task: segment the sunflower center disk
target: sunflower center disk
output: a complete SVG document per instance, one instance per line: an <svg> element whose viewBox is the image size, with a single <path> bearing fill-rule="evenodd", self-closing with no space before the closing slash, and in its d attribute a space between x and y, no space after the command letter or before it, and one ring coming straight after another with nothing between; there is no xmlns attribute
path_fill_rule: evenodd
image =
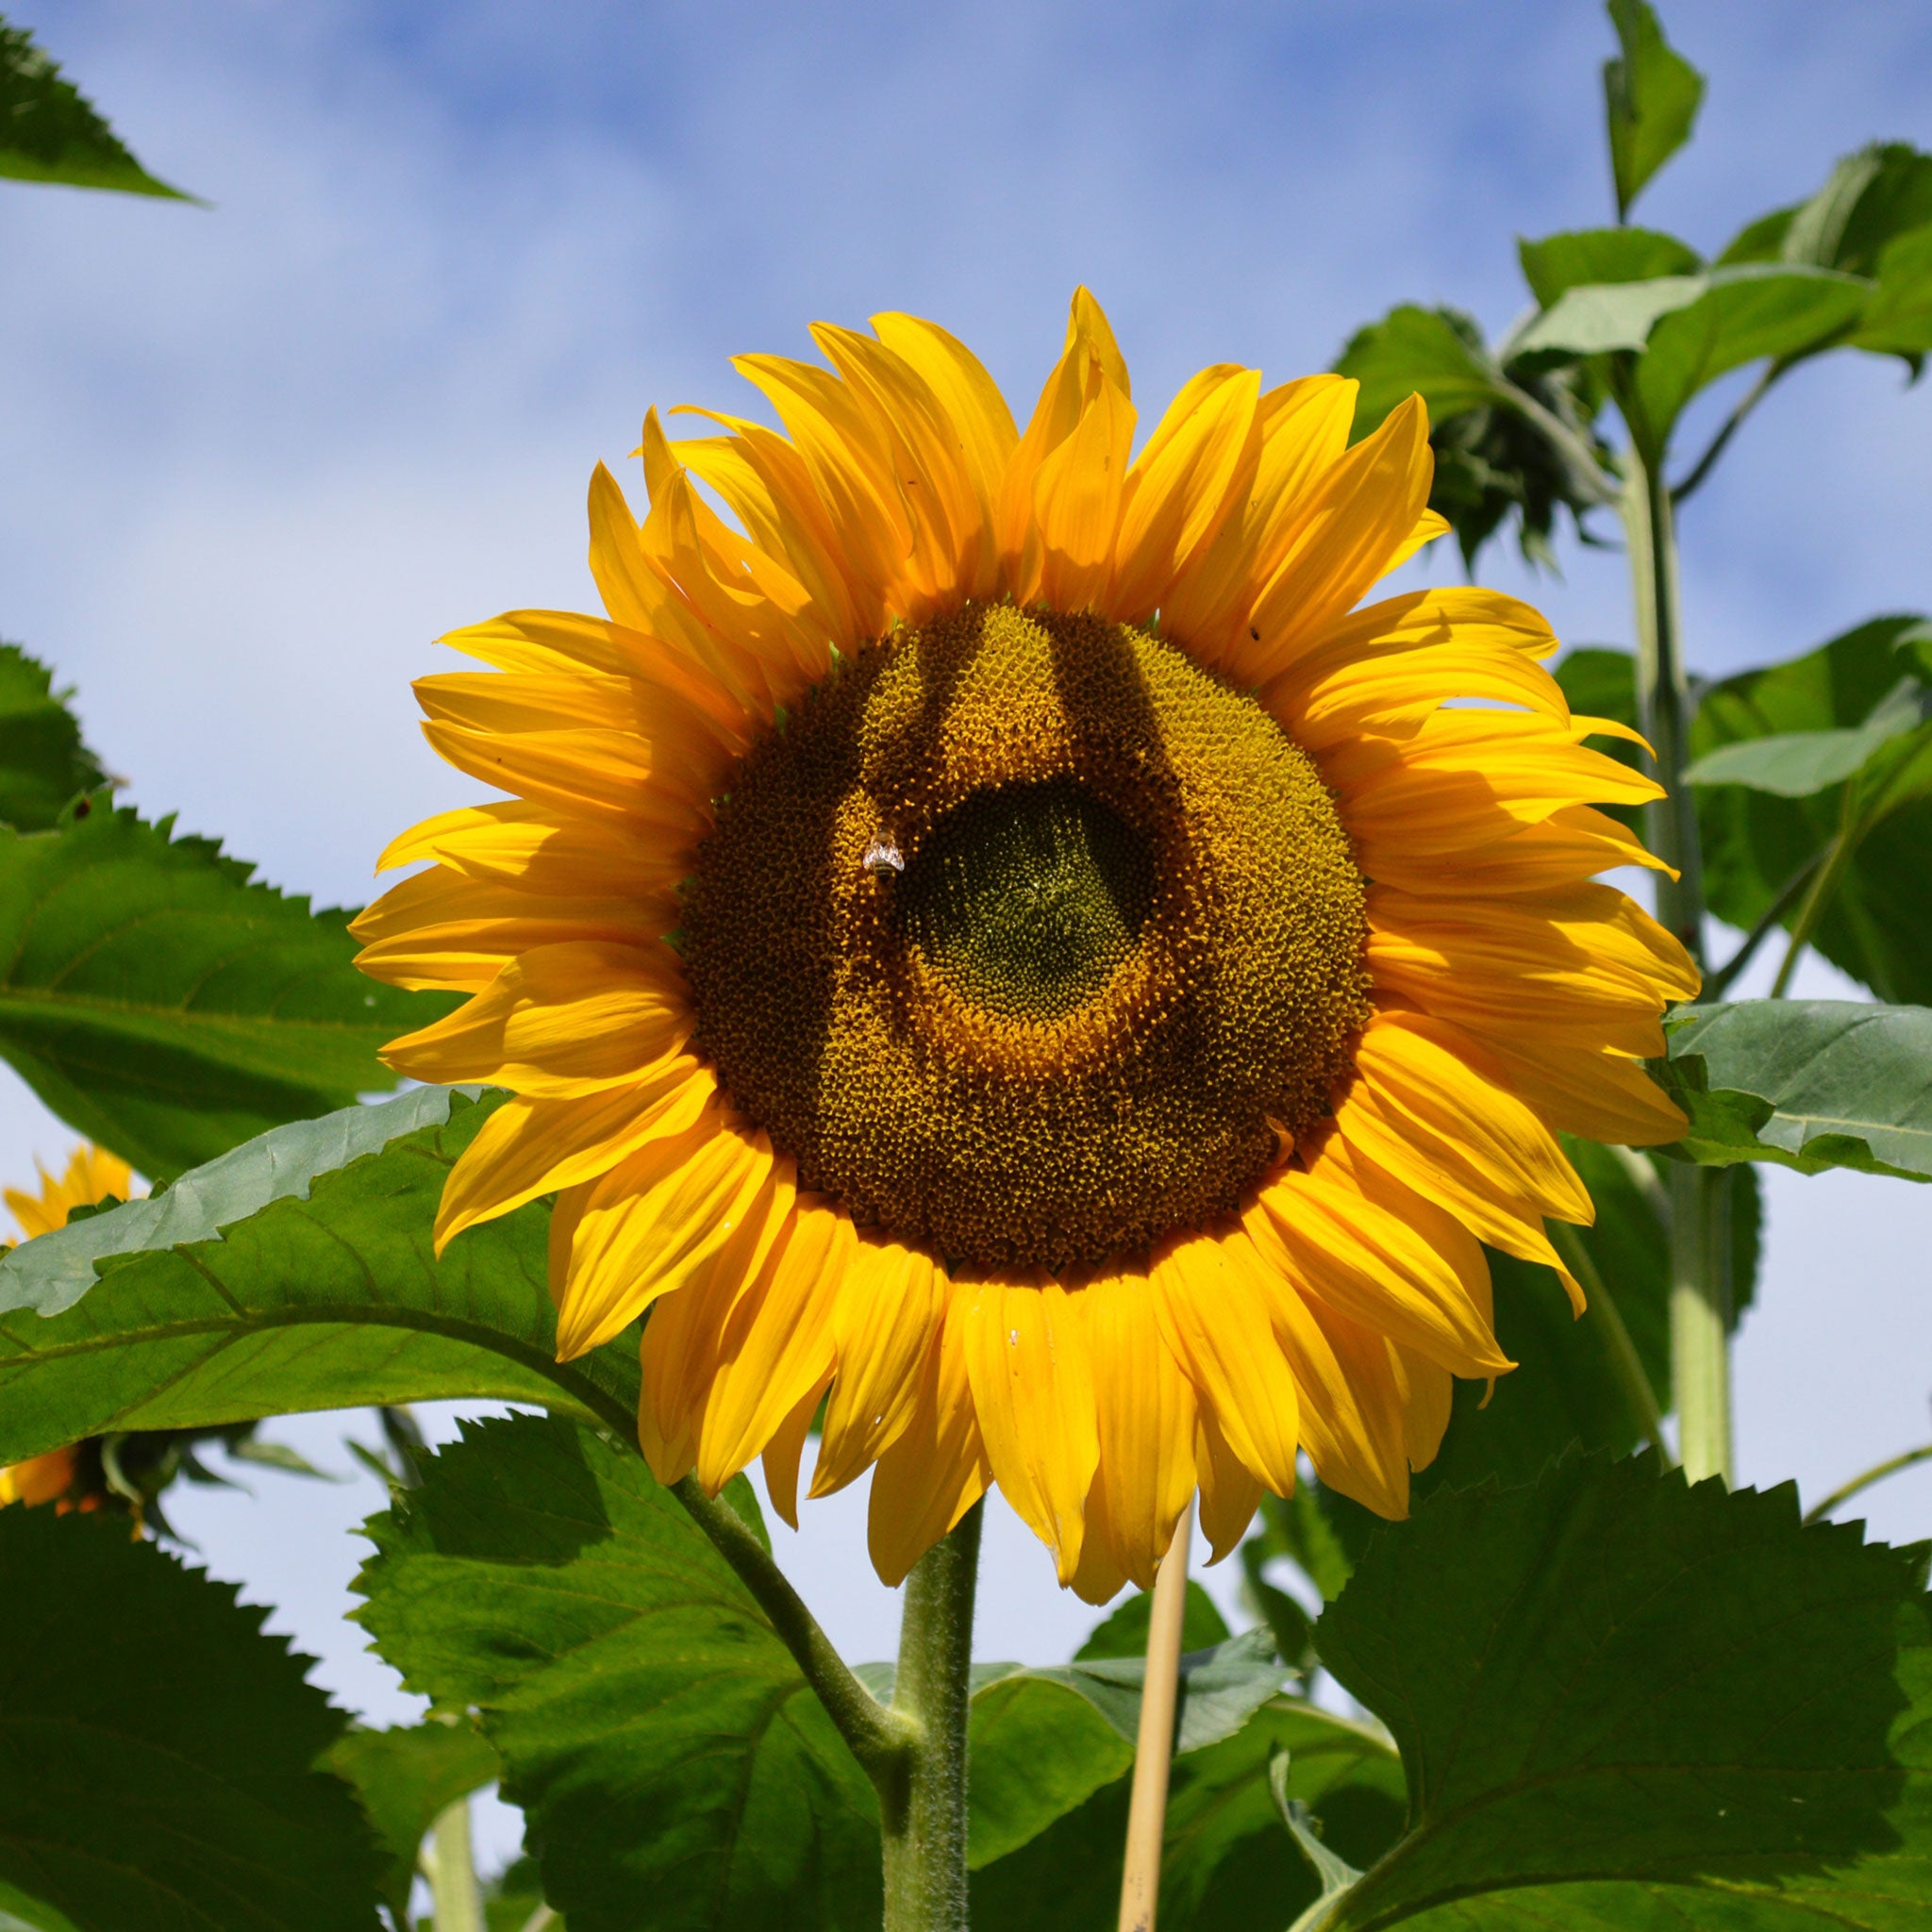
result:
<svg viewBox="0 0 1932 1932"><path fill-rule="evenodd" d="M895 909L900 929L959 999L992 1015L1048 1023L1063 1018L1100 993L1133 953L1154 895L1155 874L1149 853L1130 824L1069 779L976 792L935 826L898 883Z"/></svg>
<svg viewBox="0 0 1932 1932"><path fill-rule="evenodd" d="M1058 1270L1127 1254L1228 1211L1274 1155L1277 1126L1294 1135L1322 1116L1366 1009L1364 886L1335 808L1308 759L1258 708L1159 640L1125 625L999 606L969 608L920 632L901 632L846 661L740 766L688 891L683 930L699 1032L736 1104L798 1161L801 1185L841 1197L858 1216L957 1261Z"/></svg>

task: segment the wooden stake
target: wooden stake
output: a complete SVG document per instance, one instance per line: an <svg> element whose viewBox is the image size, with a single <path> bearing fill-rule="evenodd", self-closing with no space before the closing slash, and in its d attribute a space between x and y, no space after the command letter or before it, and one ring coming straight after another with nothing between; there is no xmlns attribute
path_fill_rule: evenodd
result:
<svg viewBox="0 0 1932 1932"><path fill-rule="evenodd" d="M1191 1503L1178 1521L1170 1548L1159 1566L1154 1590L1124 1860L1118 1932L1154 1932L1172 1757L1174 1752L1178 1669L1185 1607L1192 1512Z"/></svg>

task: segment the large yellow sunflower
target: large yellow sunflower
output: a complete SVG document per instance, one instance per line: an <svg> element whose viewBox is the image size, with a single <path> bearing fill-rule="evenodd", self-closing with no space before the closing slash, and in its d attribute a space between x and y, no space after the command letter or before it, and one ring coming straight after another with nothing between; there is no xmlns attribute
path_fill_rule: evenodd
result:
<svg viewBox="0 0 1932 1932"><path fill-rule="evenodd" d="M1480 589L1426 590L1356 608L1372 585L1440 531L1421 400L1350 448L1355 384L1320 375L1264 391L1256 371L1218 364L1188 383L1136 456L1127 371L1098 304L1079 291L1060 358L1023 435L984 368L942 328L902 314L812 333L831 370L758 355L737 362L785 427L714 415L723 433L673 442L646 418L642 525L601 466L591 484L591 564L608 617L519 610L446 640L491 668L418 684L436 750L509 798L433 818L390 847L384 865L431 859L361 916L364 970L394 983L470 993L460 1010L389 1049L405 1074L510 1089L447 1183L438 1241L553 1191L552 1283L566 1356L598 1345L643 1311L641 1443L658 1476L719 1486L761 1454L774 1502L790 1522L809 1425L824 1404L813 1495L874 1471L870 1549L891 1583L994 1482L1054 1551L1060 1578L1095 1602L1151 1575L1193 1492L1217 1557L1238 1541L1264 1489L1288 1491L1301 1448L1331 1487L1395 1517L1446 1426L1453 1378L1501 1374L1481 1242L1558 1268L1542 1220L1591 1217L1554 1129L1637 1144L1673 1140L1682 1124L1637 1062L1660 1049L1659 1011L1698 984L1685 953L1598 872L1653 859L1593 803L1649 799L1657 788L1582 741L1619 726L1573 716L1541 661L1557 642L1533 608Z"/></svg>

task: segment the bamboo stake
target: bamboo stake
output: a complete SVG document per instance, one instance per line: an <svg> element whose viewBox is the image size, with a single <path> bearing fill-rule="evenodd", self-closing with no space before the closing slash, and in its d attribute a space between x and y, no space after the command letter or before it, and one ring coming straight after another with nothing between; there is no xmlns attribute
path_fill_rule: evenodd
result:
<svg viewBox="0 0 1932 1932"><path fill-rule="evenodd" d="M1179 1659L1186 1599L1192 1510L1191 1503L1178 1520L1171 1545L1158 1571L1153 1597L1124 1860L1118 1932L1154 1932L1172 1757L1174 1753Z"/></svg>

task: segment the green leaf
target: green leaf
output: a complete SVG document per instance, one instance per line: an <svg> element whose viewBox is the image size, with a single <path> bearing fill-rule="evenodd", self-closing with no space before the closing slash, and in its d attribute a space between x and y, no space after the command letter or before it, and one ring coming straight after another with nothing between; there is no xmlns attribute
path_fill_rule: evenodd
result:
<svg viewBox="0 0 1932 1932"><path fill-rule="evenodd" d="M1627 227L1561 232L1537 241L1518 240L1519 263L1540 308L1547 309L1572 288L1591 284L1609 285L1644 282L1660 277L1695 277L1706 266L1694 249L1676 238L1662 232Z"/></svg>
<svg viewBox="0 0 1932 1932"><path fill-rule="evenodd" d="M1652 175L1690 139L1704 92L1704 77L1666 42L1655 10L1642 0L1608 0L1607 10L1621 43L1621 57L1605 62L1603 72L1608 139L1620 223Z"/></svg>
<svg viewBox="0 0 1932 1932"><path fill-rule="evenodd" d="M1261 1562L1282 1556L1296 1565L1324 1602L1339 1595L1352 1571L1353 1560L1322 1504L1319 1485L1301 1482L1288 1499L1263 1493L1260 1513L1261 1529L1249 1541L1258 1544Z"/></svg>
<svg viewBox="0 0 1932 1932"><path fill-rule="evenodd" d="M1900 354L1916 363L1919 357L1932 348L1932 225L1897 238L1886 246L1877 264L1875 291L1868 300L1857 328L1848 340L1853 346L1873 352Z"/></svg>
<svg viewBox="0 0 1932 1932"><path fill-rule="evenodd" d="M100 795L75 804L61 831L0 834L0 1051L56 1114L152 1176L166 1176L216 1156L266 1127L348 1104L358 1092L394 1088L396 1077L375 1057L386 1041L449 1009L450 998L386 988L355 972L346 912L320 911L251 879L252 869L205 839L171 837L172 820L152 826Z"/></svg>
<svg viewBox="0 0 1932 1932"><path fill-rule="evenodd" d="M390 1102L277 1130L184 1178L157 1200L132 1203L24 1244L0 1259L0 1462L14 1461L86 1436L124 1430L208 1426L279 1412L473 1396L538 1404L625 1434L633 1427L639 1380L634 1332L568 1365L555 1362L555 1319L547 1287L547 1211L539 1203L462 1235L438 1262L430 1244L435 1210L450 1168L500 1097L474 1105L450 1089L420 1089Z"/></svg>
<svg viewBox="0 0 1932 1932"><path fill-rule="evenodd" d="M311 1767L341 1734L344 1720L304 1677L309 1663L260 1630L266 1611L239 1606L234 1586L211 1583L147 1543L130 1541L125 1522L15 1507L0 1510L0 1603L6 1604L7 1641L0 1645L0 1881L62 1912L79 1932L375 1932L379 1858L353 1797L338 1779Z"/></svg>
<svg viewBox="0 0 1932 1932"><path fill-rule="evenodd" d="M1740 265L1710 272L1704 291L1689 304L1674 304L1653 325L1636 372L1636 392L1646 434L1656 448L1663 448L1681 410L1698 391L1729 371L1764 358L1786 362L1832 344L1856 324L1873 289L1869 281L1826 268L1793 265Z"/></svg>
<svg viewBox="0 0 1932 1932"><path fill-rule="evenodd" d="M1514 356L1560 355L1581 357L1642 350L1660 317L1696 302L1707 291L1710 277L1707 275L1677 274L1627 282L1574 285L1569 288L1510 342Z"/></svg>
<svg viewBox="0 0 1932 1932"><path fill-rule="evenodd" d="M80 727L68 704L72 691L53 691L51 671L16 645L0 641L0 822L23 831L50 830L76 796L97 790L109 782L96 757L82 741Z"/></svg>
<svg viewBox="0 0 1932 1932"><path fill-rule="evenodd" d="M1907 676L1886 694L1860 725L1794 733L1778 733L1728 744L1694 761L1683 774L1693 785L1735 784L1790 798L1804 797L1839 784L1863 771L1887 745L1925 723L1926 692L1917 679Z"/></svg>
<svg viewBox="0 0 1932 1932"><path fill-rule="evenodd" d="M1650 1462L1585 1457L1560 1464L1531 1488L1438 1492L1407 1522L1382 1530L1317 1631L1323 1657L1343 1687L1387 1721L1400 1746L1411 1797L1407 1834L1319 1922L1325 1932L1367 1932L1370 1927L1720 1926L1760 1932L1821 1924L1876 1928L1919 1923L1932 1904L1932 1627L1924 1592L1925 1552L1862 1545L1857 1526L1801 1528L1794 1488L1761 1494L1658 1475ZM1417 1577L1454 1579L1453 1587L1419 1591Z"/></svg>
<svg viewBox="0 0 1932 1932"><path fill-rule="evenodd" d="M1932 1004L1932 762L1914 738L1902 738L1881 754L1861 790L1877 820L1866 829L1810 941L1827 959L1891 1004ZM1859 729L1904 675L1932 674L1932 627L1921 617L1903 615L1874 620L1791 661L1735 676L1705 689L1693 724L1690 747L1701 769L1721 750L1778 735ZM1697 799L1707 899L1715 914L1746 932L1766 916L1786 888L1837 836L1843 814L1842 791L1834 789L1798 799L1728 786L1702 791ZM1912 755L1908 767L1892 768L1893 755ZM1797 907L1793 896L1782 915L1788 924Z"/></svg>
<svg viewBox="0 0 1932 1932"><path fill-rule="evenodd" d="M440 1813L455 1801L494 1782L499 1772L494 1751L468 1722L447 1723L433 1719L415 1726L348 1730L325 1754L322 1762L351 1785L382 1845L387 1861L382 1892L397 1925L405 1925L422 1842Z"/></svg>
<svg viewBox="0 0 1932 1932"><path fill-rule="evenodd" d="M1278 1699L1262 1707L1236 1735L1174 1763L1162 1860L1158 1923L1165 1932L1276 1932L1316 1894L1306 1865L1280 1820L1268 1786L1271 1754L1289 1752L1288 1792L1321 1816L1324 1843L1357 1864L1369 1865L1399 1834L1404 1807L1401 1768L1379 1726L1350 1722L1300 1701ZM1004 1932L1115 1932L1130 1780L1122 1776L1015 1852L974 1871L972 1881L972 1924Z"/></svg>
<svg viewBox="0 0 1932 1932"><path fill-rule="evenodd" d="M1554 564L1550 540L1559 506L1578 520L1604 496L1591 425L1598 408L1576 370L1500 369L1474 320L1458 310L1403 306L1351 338L1336 368L1361 384L1352 432L1357 440L1372 432L1408 394L1420 392L1428 408L1435 471L1429 506L1448 520L1469 562L1506 517L1515 516L1524 555L1535 562Z"/></svg>
<svg viewBox="0 0 1932 1932"><path fill-rule="evenodd" d="M1757 1000L1677 1009L1666 1020L1668 1059L1657 1065L1665 1085L1690 1119L1681 1150L1706 1165L1762 1159L1813 1174L1834 1166L1920 1180L1932 1178L1932 1008L1826 1001Z"/></svg>
<svg viewBox="0 0 1932 1932"><path fill-rule="evenodd" d="M1724 251L1719 262L1780 261L1810 263L1869 276L1877 274L1884 250L1898 238L1932 224L1932 158L1901 142L1871 144L1838 160L1824 185L1808 201L1766 215L1750 224Z"/></svg>
<svg viewBox="0 0 1932 1932"><path fill-rule="evenodd" d="M1352 337L1336 365L1336 372L1361 384L1352 431L1354 441L1368 435L1412 392L1422 394L1433 426L1461 412L1493 402L1502 385L1501 373L1483 346L1474 323L1458 311L1402 305Z"/></svg>
<svg viewBox="0 0 1932 1932"><path fill-rule="evenodd" d="M0 177L115 191L181 200L194 199L147 174L92 105L60 73L25 30L9 25L0 17Z"/></svg>
<svg viewBox="0 0 1932 1932"><path fill-rule="evenodd" d="M1137 1591L1125 1597L1112 1612L1097 1625L1075 1654L1075 1661L1144 1657L1151 1621L1152 1592ZM1186 1595L1181 1641L1184 1654L1207 1650L1226 1641L1231 1634L1217 1606L1197 1579L1190 1579Z"/></svg>
<svg viewBox="0 0 1932 1932"><path fill-rule="evenodd" d="M753 1597L637 1456L553 1418L515 1417L474 1424L430 1462L424 1483L368 1526L377 1549L356 1585L368 1601L356 1614L408 1687L447 1707L474 1706L503 1764L503 1794L525 1809L545 1891L576 1932L656 1932L656 1928L876 1928L881 1911L877 1824L873 1790Z"/></svg>

